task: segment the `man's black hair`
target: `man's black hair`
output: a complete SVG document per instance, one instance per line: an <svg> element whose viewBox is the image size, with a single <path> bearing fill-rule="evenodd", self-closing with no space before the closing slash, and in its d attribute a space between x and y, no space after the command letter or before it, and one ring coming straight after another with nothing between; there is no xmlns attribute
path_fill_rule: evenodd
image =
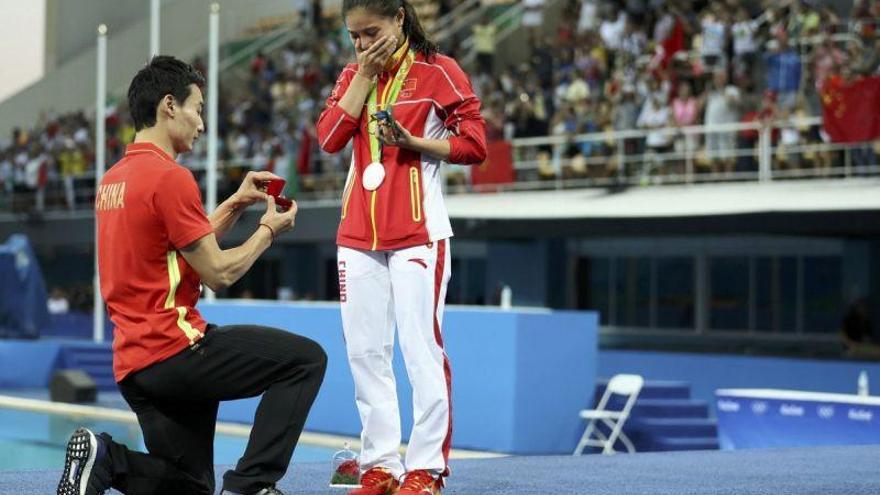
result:
<svg viewBox="0 0 880 495"><path fill-rule="evenodd" d="M181 105L190 95L190 85L195 84L199 87L204 87L205 83L204 77L190 65L171 56L155 56L145 67L138 72L131 82L128 92L128 103L136 131L156 125L156 115L157 107L162 99L169 94Z"/></svg>

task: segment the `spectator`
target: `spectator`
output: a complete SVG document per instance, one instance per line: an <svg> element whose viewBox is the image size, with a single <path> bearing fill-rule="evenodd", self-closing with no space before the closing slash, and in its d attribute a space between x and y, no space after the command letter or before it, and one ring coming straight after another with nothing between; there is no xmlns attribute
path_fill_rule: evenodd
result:
<svg viewBox="0 0 880 495"><path fill-rule="evenodd" d="M792 48L788 46L787 34L781 33L770 44L772 52L766 56L767 64L767 89L776 93L779 107L790 110L795 106L801 79L801 59L799 54Z"/></svg>
<svg viewBox="0 0 880 495"><path fill-rule="evenodd" d="M541 36L537 36L532 38L530 65L531 71L538 76L538 83L544 88L552 86L553 79L553 75L556 69L556 62L551 48L552 41Z"/></svg>
<svg viewBox="0 0 880 495"><path fill-rule="evenodd" d="M880 349L873 335L873 327L867 299L862 296L851 302L841 323L840 336L847 355L852 357L869 358L875 359L880 357Z"/></svg>
<svg viewBox="0 0 880 495"><path fill-rule="evenodd" d="M615 102L614 110L612 112L612 128L616 131L628 130L635 129L640 110L635 93L635 87L630 84L626 84L622 87L619 98ZM630 138L624 140L624 150L626 154L631 154L637 152L640 141L637 139Z"/></svg>
<svg viewBox="0 0 880 495"><path fill-rule="evenodd" d="M700 101L692 94L691 84L686 81L682 81L679 85L677 96L672 100L672 124L679 128L696 125L698 121L700 105ZM676 151L683 152L692 152L696 150L696 136L682 133L675 143Z"/></svg>
<svg viewBox="0 0 880 495"><path fill-rule="evenodd" d="M45 208L45 189L47 181L48 167L48 158L43 149L39 144L35 143L31 145L31 152L25 155L28 157L25 166L25 176L26 186L32 191L36 191L35 210L38 213L42 213Z"/></svg>
<svg viewBox="0 0 880 495"><path fill-rule="evenodd" d="M588 31L595 31L598 27L598 4L597 0L581 0L577 29L578 33L582 34Z"/></svg>
<svg viewBox="0 0 880 495"><path fill-rule="evenodd" d="M627 61L637 61L642 54L644 54L647 44L647 38L645 33L640 24L636 23L635 19L629 18L625 24L623 39L621 43L621 53L625 56Z"/></svg>
<svg viewBox="0 0 880 495"><path fill-rule="evenodd" d="M744 6L740 6L736 15L736 21L732 27L734 62L734 72L737 78L750 78L750 74L756 69L758 41L756 36L765 16L762 16L757 19L751 19L747 10Z"/></svg>
<svg viewBox="0 0 880 495"><path fill-rule="evenodd" d="M74 181L85 172L87 165L83 150L83 145L77 145L72 139L68 138L63 145L63 149L59 155L59 165L64 187L66 204L69 210L74 210L76 206L76 194Z"/></svg>
<svg viewBox="0 0 880 495"><path fill-rule="evenodd" d="M873 75L877 70L880 54L877 53L877 45L866 45L859 42L853 41L849 43L849 57L851 68L855 75L863 77Z"/></svg>
<svg viewBox="0 0 880 495"><path fill-rule="evenodd" d="M708 127L738 122L740 112L739 108L741 93L737 87L729 84L725 71L719 70L714 73L712 89L707 93L705 109L704 122ZM706 134L706 151L714 172L725 171L729 172L733 170L733 151L735 147L735 140L736 136L734 132L724 131L722 132L710 132Z"/></svg>
<svg viewBox="0 0 880 495"><path fill-rule="evenodd" d="M836 46L830 36L826 35L822 36L821 42L814 49L810 61L812 67L814 84L807 94L811 115L817 115L821 114L821 105L819 100L819 96L822 92L824 84L831 75L839 70L849 60L846 52Z"/></svg>
<svg viewBox="0 0 880 495"><path fill-rule="evenodd" d="M64 292L58 287L54 287L51 291L50 295L47 301L47 306L49 313L54 315L61 314L65 314L69 312L70 308L69 302Z"/></svg>
<svg viewBox="0 0 880 495"><path fill-rule="evenodd" d="M741 119L743 123L759 123L765 126L769 125L775 120L778 113L776 105L776 98L774 93L770 91L766 91L762 97L759 110L751 110L744 112ZM760 134L760 130L750 129L740 131L738 139L740 149L747 149L756 150ZM744 171L757 171L757 162L754 157L754 153L744 156L738 157L737 161L739 170ZM771 142L778 141L778 128L771 133Z"/></svg>
<svg viewBox="0 0 880 495"><path fill-rule="evenodd" d="M544 22L544 12L546 0L522 0L523 10L521 25L531 31L533 36L537 34L537 32Z"/></svg>
<svg viewBox="0 0 880 495"><path fill-rule="evenodd" d="M492 21L488 14L484 14L480 22L473 27L474 46L476 54L480 75L489 75L493 73L495 53L497 43L496 39L497 33L497 28Z"/></svg>
<svg viewBox="0 0 880 495"><path fill-rule="evenodd" d="M619 10L615 11L611 4L605 4L605 12L599 30L602 41L608 48L615 52L621 48L621 44L627 20L627 14L625 10Z"/></svg>
<svg viewBox="0 0 880 495"><path fill-rule="evenodd" d="M788 109L782 108L779 112L779 120L783 122L779 132L775 166L779 169L783 170L800 168L801 160L801 154L790 149L796 147L801 143L800 128L792 121L793 113Z"/></svg>
<svg viewBox="0 0 880 495"><path fill-rule="evenodd" d="M821 42L815 47L811 59L813 71L814 88L817 93L820 93L827 78L847 62L848 58L846 53L835 45L831 37L826 34L822 38Z"/></svg>
<svg viewBox="0 0 880 495"><path fill-rule="evenodd" d="M726 58L725 53L727 41L728 28L726 14L721 4L715 3L710 5L709 9L704 13L701 22L701 26L702 30L701 35L700 53L703 65L709 69L713 69L726 67Z"/></svg>
<svg viewBox="0 0 880 495"><path fill-rule="evenodd" d="M668 127L671 123L671 114L669 106L664 100L660 93L654 92L646 100L637 121L637 127L648 130L646 138L646 145L649 150L655 153L664 153L669 151L671 147L671 138L669 133L665 130L660 129Z"/></svg>

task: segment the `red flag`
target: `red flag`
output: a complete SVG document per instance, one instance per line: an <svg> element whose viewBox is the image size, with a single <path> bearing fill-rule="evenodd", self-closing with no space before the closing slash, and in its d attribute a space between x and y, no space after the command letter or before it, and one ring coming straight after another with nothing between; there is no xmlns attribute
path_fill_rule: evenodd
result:
<svg viewBox="0 0 880 495"><path fill-rule="evenodd" d="M667 38L661 42L664 57L661 66L664 70L667 68L672 58L679 52L685 49L686 42L684 28L682 20L677 16L675 16L674 24L672 29Z"/></svg>
<svg viewBox="0 0 880 495"><path fill-rule="evenodd" d="M850 143L870 141L880 137L880 76L862 78L849 82L844 81L840 76L836 75L828 78L822 88L823 122L826 131L834 142Z"/></svg>
<svg viewBox="0 0 880 495"><path fill-rule="evenodd" d="M311 166L312 136L307 127L304 127L301 133L301 140L297 163L297 172L301 175L307 175L311 173Z"/></svg>
<svg viewBox="0 0 880 495"><path fill-rule="evenodd" d="M473 167L472 172L471 181L473 185L502 184L514 182L515 178L512 155L512 148L509 142L502 140L497 140L488 142L487 151L487 158L485 162L478 167Z"/></svg>

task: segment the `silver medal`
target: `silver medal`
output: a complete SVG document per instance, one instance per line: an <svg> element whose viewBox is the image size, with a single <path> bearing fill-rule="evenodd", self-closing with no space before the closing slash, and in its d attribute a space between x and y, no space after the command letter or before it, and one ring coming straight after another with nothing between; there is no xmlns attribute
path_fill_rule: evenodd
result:
<svg viewBox="0 0 880 495"><path fill-rule="evenodd" d="M363 173L362 182L364 189L371 191L377 190L384 180L385 176L385 169L382 163L378 162L373 162L367 166Z"/></svg>

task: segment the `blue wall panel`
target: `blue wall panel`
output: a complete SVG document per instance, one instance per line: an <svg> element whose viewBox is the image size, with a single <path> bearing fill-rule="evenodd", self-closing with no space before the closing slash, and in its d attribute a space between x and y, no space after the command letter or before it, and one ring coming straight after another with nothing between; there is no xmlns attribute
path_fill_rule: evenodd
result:
<svg viewBox="0 0 880 495"><path fill-rule="evenodd" d="M0 388L41 388L48 387L52 373L58 365L61 347L60 343L48 341L32 341L0 340Z"/></svg>

